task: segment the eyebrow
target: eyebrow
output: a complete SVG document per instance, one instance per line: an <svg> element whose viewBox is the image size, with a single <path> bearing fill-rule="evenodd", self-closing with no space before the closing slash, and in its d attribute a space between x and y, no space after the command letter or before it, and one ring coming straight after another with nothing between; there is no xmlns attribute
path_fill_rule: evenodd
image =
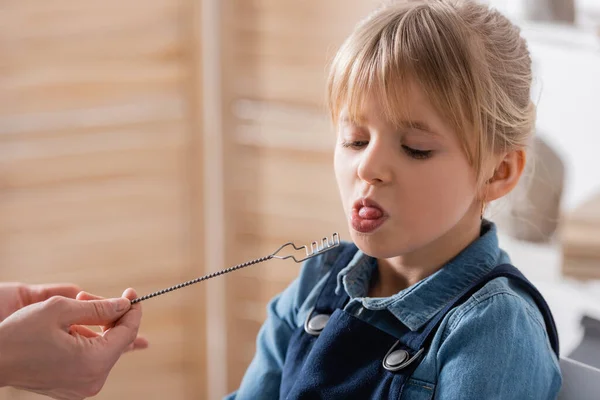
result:
<svg viewBox="0 0 600 400"><path fill-rule="evenodd" d="M443 136L438 132L430 127L427 123L423 121L413 120L404 120L399 122L399 128L405 128L415 129L420 131L431 136L443 138ZM368 121L364 116L360 115L358 116L358 120L352 119L347 115L343 115L345 116L340 117L340 124L350 124L354 125L357 124L361 124Z"/></svg>
<svg viewBox="0 0 600 400"><path fill-rule="evenodd" d="M435 136L441 137L441 135L433 129L426 123L422 121L400 121L400 126L406 128L416 129L432 135Z"/></svg>
<svg viewBox="0 0 600 400"><path fill-rule="evenodd" d="M360 123L365 121L364 117L363 116L359 116L358 120L352 119L347 115L343 115L345 116L340 117L339 122L342 124L355 124Z"/></svg>

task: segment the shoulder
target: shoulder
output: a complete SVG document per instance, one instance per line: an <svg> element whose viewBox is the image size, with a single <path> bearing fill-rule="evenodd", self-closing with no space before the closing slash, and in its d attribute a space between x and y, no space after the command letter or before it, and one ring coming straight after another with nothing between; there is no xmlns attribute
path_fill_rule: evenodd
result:
<svg viewBox="0 0 600 400"><path fill-rule="evenodd" d="M450 393L461 393L462 399L496 398L498 393L503 393L505 399L540 399L555 398L560 388L562 379L558 360L551 347L541 313L529 297L506 278L498 278L489 282L462 304L454 309L446 316L434 338L435 351L434 356L439 373L438 383L440 396Z"/></svg>
<svg viewBox="0 0 600 400"><path fill-rule="evenodd" d="M501 347L506 346L513 348L516 344L512 341L518 339L523 346L525 352L542 352L553 356L554 352L551 347L543 316L540 310L529 293L513 280L505 277L491 280L464 302L449 313L444 331L444 337L461 332L471 335L475 325L480 333L506 338L492 345Z"/></svg>
<svg viewBox="0 0 600 400"><path fill-rule="evenodd" d="M453 311L449 321L451 329L466 319L477 315L481 317L492 319L516 317L516 316L525 317L532 323L536 324L545 330L544 320L540 311L532 298L524 289L508 278L504 277L494 279L487 283Z"/></svg>

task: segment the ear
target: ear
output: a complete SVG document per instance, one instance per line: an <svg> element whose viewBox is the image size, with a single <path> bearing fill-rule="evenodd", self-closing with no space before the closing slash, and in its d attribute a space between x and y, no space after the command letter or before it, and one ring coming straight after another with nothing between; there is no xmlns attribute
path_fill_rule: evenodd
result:
<svg viewBox="0 0 600 400"><path fill-rule="evenodd" d="M488 203L498 199L508 194L515 188L519 181L525 168L526 160L526 153L523 149L511 151L505 154L496 165L494 172L490 179L485 183L485 187L483 191L484 196L483 200Z"/></svg>

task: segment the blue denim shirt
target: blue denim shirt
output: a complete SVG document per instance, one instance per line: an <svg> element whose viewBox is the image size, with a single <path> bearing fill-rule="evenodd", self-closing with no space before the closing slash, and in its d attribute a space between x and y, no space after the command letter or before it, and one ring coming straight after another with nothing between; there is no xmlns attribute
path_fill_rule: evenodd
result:
<svg viewBox="0 0 600 400"><path fill-rule="evenodd" d="M443 320L420 364L408 382L401 400L441 399L445 400L516 399L555 399L561 386L561 376L558 361L549 343L542 315L531 297L505 278L497 278L487 284L464 303L450 311ZM497 265L510 262L509 257L499 248L495 224L485 221L482 226L482 235L456 257L432 275L390 297L384 298L366 298L371 277L377 268L376 260L359 251L347 267L337 275L337 291L345 290L351 298L344 310L388 333L394 334L394 325L387 318L396 318L412 331L420 328L470 283L483 276ZM330 271L333 260L326 254L306 261L299 276L288 288L269 303L267 319L258 334L256 354L247 371L238 390L225 398L230 399L278 399L282 369L291 336L303 323ZM387 309L390 313L378 312Z"/></svg>

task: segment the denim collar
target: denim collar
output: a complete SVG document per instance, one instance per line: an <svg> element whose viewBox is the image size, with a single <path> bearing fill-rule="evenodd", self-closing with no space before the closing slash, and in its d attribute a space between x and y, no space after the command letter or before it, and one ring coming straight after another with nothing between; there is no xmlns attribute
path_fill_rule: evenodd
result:
<svg viewBox="0 0 600 400"><path fill-rule="evenodd" d="M483 276L500 263L509 262L508 256L499 249L496 225L484 219L481 230L481 236L436 272L428 277L390 297L382 298L370 298L366 297L372 275L377 267L377 260L359 251L347 267L340 271L337 277L337 286L336 293L341 294L342 287L351 298L361 301L364 307L371 310L380 310L387 309L406 326L413 331L419 329L450 301L464 290L472 283Z"/></svg>

